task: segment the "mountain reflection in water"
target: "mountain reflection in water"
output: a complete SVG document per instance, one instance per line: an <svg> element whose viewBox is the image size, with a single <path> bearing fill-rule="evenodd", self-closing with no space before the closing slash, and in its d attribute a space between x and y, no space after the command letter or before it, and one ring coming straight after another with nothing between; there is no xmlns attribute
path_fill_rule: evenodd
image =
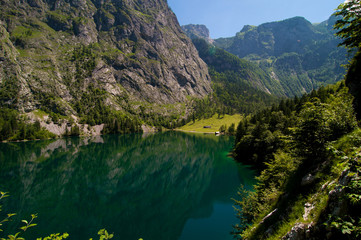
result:
<svg viewBox="0 0 361 240"><path fill-rule="evenodd" d="M167 132L147 135L118 135L100 136L93 138L69 138L52 141L42 141L0 144L0 190L10 192L10 197L3 200L3 213L18 212L14 222L6 223L6 232L0 235L17 232L20 220L26 218L32 213L38 213L37 226L29 230L24 236L28 239L47 236L51 233L68 232L71 239L83 239L96 238L98 229L104 228L115 234L115 239L136 240L141 237L145 240L156 240L197 239L201 236L208 239L233 239L229 234L237 220L232 209L232 200L240 184L251 186L254 182L253 172L246 167L237 164L226 155L232 148L233 138L175 132Z"/></svg>

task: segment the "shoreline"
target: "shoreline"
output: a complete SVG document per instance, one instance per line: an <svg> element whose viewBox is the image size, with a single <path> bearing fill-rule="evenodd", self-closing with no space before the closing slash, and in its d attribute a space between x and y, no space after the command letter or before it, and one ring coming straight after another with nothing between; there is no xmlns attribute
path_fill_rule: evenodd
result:
<svg viewBox="0 0 361 240"><path fill-rule="evenodd" d="M217 135L218 130L217 132L203 132L192 130L187 130L177 129L173 129L173 131L177 131L190 133L194 133L207 134L211 134L219 136L219 135L223 135L225 134L218 133Z"/></svg>

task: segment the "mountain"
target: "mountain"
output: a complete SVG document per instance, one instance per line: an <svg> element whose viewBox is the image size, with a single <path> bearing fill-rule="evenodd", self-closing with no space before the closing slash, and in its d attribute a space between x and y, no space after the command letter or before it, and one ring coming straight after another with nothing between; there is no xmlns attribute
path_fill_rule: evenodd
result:
<svg viewBox="0 0 361 240"><path fill-rule="evenodd" d="M230 107L241 113L251 113L267 106L269 106L277 101L276 97L270 94L270 88L272 91L275 84L272 78L256 64L238 57L228 52L209 43L204 39L196 38L192 40L199 53L200 57L207 63L213 84L214 96L225 106Z"/></svg>
<svg viewBox="0 0 361 240"><path fill-rule="evenodd" d="M316 31L315 30L312 24L302 17L293 18L278 22L265 23L257 27L248 25L244 26L242 30L234 37L229 39L216 39L214 43L218 46L221 46L227 50L240 57L245 57L251 54L255 54L259 56L273 56L277 57L283 55L281 54L291 52L302 53L307 45L308 45L313 41L317 41L323 38L322 34Z"/></svg>
<svg viewBox="0 0 361 240"><path fill-rule="evenodd" d="M198 51L199 55L208 66L212 82L213 94L213 100L218 101L218 108L224 108L218 112L225 112L224 107L228 108L228 113L231 114L234 109L238 112L247 114L253 112L277 102L277 97L272 96L271 92L277 92L277 86L278 82L274 81L267 73L256 64L244 59L239 58L233 54L213 45L213 40L210 39L208 28L204 25L200 25L188 24L181 27L190 38Z"/></svg>
<svg viewBox="0 0 361 240"><path fill-rule="evenodd" d="M174 110L178 113L185 110L157 108L157 106L171 103L182 105L189 97L201 98L211 93L211 83L206 64L200 59L196 50L191 41L183 32L174 14L168 6L166 0L129 0L125 1L107 0L69 0L65 1L47 0L23 0L19 1L0 1L0 103L2 107L15 108L22 112L29 112L41 108L46 111L66 116L73 116L84 120L89 114L96 118L97 113L91 113L92 109L100 109L102 117L107 111L119 110L126 113L147 115L154 111L165 114Z"/></svg>
<svg viewBox="0 0 361 240"><path fill-rule="evenodd" d="M219 47L215 46L209 36L209 29L204 25L198 25L189 24L181 27L192 41L199 53L199 55L206 63L210 69L220 73L228 73L232 72L234 76L230 77L233 78L238 77L249 86L269 94L277 92L278 82L273 80L267 73L256 64L249 61L250 60L243 59ZM212 76L212 81L216 76ZM229 81L235 82L234 79Z"/></svg>
<svg viewBox="0 0 361 240"><path fill-rule="evenodd" d="M214 108L222 108L217 110L219 112L226 112L230 114L235 110L237 112L247 114L254 112L276 103L280 99L276 96L282 96L283 93L279 91L281 87L278 81L276 81L265 71L255 63L245 59L242 59L235 55L221 48L214 45L212 40L209 35L209 29L204 25L189 24L181 26L183 30L192 41L198 52L200 57L208 66L212 82L213 94L213 100L218 101L218 106L211 106Z"/></svg>
<svg viewBox="0 0 361 240"><path fill-rule="evenodd" d="M214 39L214 45L240 57L256 63L274 79L278 84L278 92L271 92L278 95L289 96L299 95L308 92L321 86L336 82L342 79L345 73L345 69L340 66L348 62L346 49L336 47L340 41L335 37L332 27L336 19L332 17L326 21L319 24L312 24L301 16L277 22L266 23L259 26L246 26L233 37L229 38Z"/></svg>
<svg viewBox="0 0 361 240"><path fill-rule="evenodd" d="M192 39L195 39L200 38L205 40L209 43L213 43L213 41L210 37L210 32L208 28L204 25L196 24L190 24L186 25L183 25L181 26L183 30L187 35L189 37Z"/></svg>

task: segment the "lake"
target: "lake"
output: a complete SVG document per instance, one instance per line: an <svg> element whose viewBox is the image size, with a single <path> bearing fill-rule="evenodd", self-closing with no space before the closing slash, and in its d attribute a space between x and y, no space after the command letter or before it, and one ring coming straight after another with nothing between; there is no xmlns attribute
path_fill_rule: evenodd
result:
<svg viewBox="0 0 361 240"><path fill-rule="evenodd" d="M8 192L11 196L2 200L3 210L1 216L12 211L17 213L13 221L4 224L5 233L0 233L0 237L8 233L17 233L21 219L29 219L30 214L37 213L39 217L34 220L39 225L30 229L22 236L29 240L47 236L52 233L67 232L71 235L68 239L98 239L97 233L99 229L105 228L115 235L114 239L135 240L142 238L146 240L191 240L195 239L222 240L233 239L231 235L232 225L237 223L231 198L237 197L236 193L240 183L249 189L254 183L254 172L247 167L236 163L232 158L226 156L232 148L235 139L231 137L177 132L165 132L153 134L111 135L88 138L69 138L53 140L12 143L0 143L0 190Z"/></svg>

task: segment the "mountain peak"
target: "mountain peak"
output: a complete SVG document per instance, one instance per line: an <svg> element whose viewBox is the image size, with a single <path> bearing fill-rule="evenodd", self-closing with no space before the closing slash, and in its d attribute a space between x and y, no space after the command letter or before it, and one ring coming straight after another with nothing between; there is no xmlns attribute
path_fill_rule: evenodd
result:
<svg viewBox="0 0 361 240"><path fill-rule="evenodd" d="M183 25L182 28L183 30L189 38L194 39L200 38L205 40L210 43L214 42L213 41L210 37L210 33L208 28L204 25L198 24L190 24L186 25Z"/></svg>
<svg viewBox="0 0 361 240"><path fill-rule="evenodd" d="M243 32L247 32L255 28L256 28L256 26L250 25L244 25L244 26L240 32L242 33Z"/></svg>
<svg viewBox="0 0 361 240"><path fill-rule="evenodd" d="M319 31L307 20L303 17L298 16L280 21L265 23L258 26L245 25L240 32L237 33L235 37L222 39L216 39L215 42L216 46L222 47L240 57L244 57L251 54L265 54L271 56L278 56L285 52L296 52L303 51L303 47L309 43L310 39L317 40L320 36Z"/></svg>
<svg viewBox="0 0 361 240"><path fill-rule="evenodd" d="M283 82L282 87L287 96L298 95L305 92L308 92L326 82L332 83L343 78L344 71L338 67L348 61L344 57L345 51L337 48L339 40L334 36L332 26L335 21L333 17L326 21L320 24L311 24L306 18L298 16L284 20L266 23L256 26L251 26L247 25L239 32L234 37L217 39L214 40L214 45L222 48L239 57L254 61L270 73L273 78ZM325 69L329 69L327 75Z"/></svg>

